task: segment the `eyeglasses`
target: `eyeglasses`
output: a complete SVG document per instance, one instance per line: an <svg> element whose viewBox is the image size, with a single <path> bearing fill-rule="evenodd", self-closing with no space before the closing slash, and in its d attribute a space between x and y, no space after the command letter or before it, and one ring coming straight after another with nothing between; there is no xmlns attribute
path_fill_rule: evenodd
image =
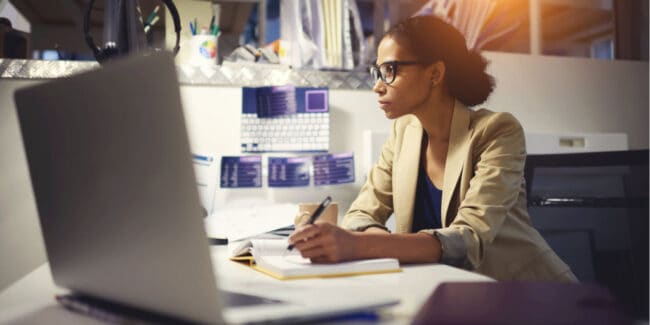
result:
<svg viewBox="0 0 650 325"><path fill-rule="evenodd" d="M390 85L394 81L397 74L397 70L398 66L407 65L417 65L422 63L414 61L387 61L377 66L376 64L372 64L369 69L371 74L375 81L381 79L385 84Z"/></svg>

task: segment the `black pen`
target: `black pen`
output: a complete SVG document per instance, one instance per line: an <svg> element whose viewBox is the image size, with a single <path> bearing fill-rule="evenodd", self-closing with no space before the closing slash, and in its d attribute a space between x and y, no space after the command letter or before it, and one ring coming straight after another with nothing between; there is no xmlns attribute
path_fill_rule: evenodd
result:
<svg viewBox="0 0 650 325"><path fill-rule="evenodd" d="M210 32L213 31L215 19L215 15L212 15L212 17L210 21L210 25L208 27Z"/></svg>
<svg viewBox="0 0 650 325"><path fill-rule="evenodd" d="M310 217L307 222L307 224L313 224L331 202L331 197L327 196L321 203L313 213ZM287 250L291 251L294 247L294 246L295 245L292 244L288 245Z"/></svg>

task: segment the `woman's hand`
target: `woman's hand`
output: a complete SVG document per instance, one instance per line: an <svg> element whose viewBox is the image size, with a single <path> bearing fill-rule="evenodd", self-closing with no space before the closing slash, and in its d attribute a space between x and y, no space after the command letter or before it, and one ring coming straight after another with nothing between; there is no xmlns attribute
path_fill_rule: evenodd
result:
<svg viewBox="0 0 650 325"><path fill-rule="evenodd" d="M358 236L351 232L330 223L324 222L318 222L314 224L300 226L289 238L289 243L294 245L294 248L299 250L303 257L311 259L312 262L319 263L333 263L355 259L357 252L357 248Z"/></svg>

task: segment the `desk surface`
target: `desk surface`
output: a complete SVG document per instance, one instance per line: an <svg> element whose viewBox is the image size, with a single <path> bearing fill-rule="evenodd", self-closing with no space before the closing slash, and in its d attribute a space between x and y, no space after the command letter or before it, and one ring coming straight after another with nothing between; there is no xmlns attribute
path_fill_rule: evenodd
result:
<svg viewBox="0 0 650 325"><path fill-rule="evenodd" d="M395 273L324 279L312 279L280 281L242 265L228 260L226 247L220 246L212 248L213 262L217 271L217 282L222 289L279 298L286 297L296 290L310 289L339 294L372 295L383 295L400 299L400 304L383 309L380 313L381 319L391 323L409 323L426 299L440 283L452 281L493 281L489 278L481 275L444 265L434 264L403 266L403 272ZM66 291L54 285L48 264L44 264L10 286L0 293L0 324L46 324L56 323L79 324L100 324L97 320L67 311L55 302L54 295Z"/></svg>

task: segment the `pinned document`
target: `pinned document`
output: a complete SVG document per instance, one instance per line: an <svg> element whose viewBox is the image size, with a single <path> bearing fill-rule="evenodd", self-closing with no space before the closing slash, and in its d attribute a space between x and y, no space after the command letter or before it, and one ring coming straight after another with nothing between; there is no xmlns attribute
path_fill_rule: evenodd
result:
<svg viewBox="0 0 650 325"><path fill-rule="evenodd" d="M248 92L254 91L257 102L256 108L257 116L261 118L270 117L274 117L295 114L297 110L295 88L293 85L285 85L283 86L276 86L244 89L245 96L250 96Z"/></svg>
<svg viewBox="0 0 650 325"><path fill-rule="evenodd" d="M224 156L221 160L221 188L249 188L262 187L262 156Z"/></svg>
<svg viewBox="0 0 650 325"><path fill-rule="evenodd" d="M309 165L311 161L311 157L293 157L287 158L269 157L268 164L268 183L269 187L292 187L309 186L310 179L309 172Z"/></svg>
<svg viewBox="0 0 650 325"><path fill-rule="evenodd" d="M348 183L352 183L355 181L354 164L354 156L352 152L345 153L335 154L317 155L313 157L314 181L314 186L327 185L332 185Z"/></svg>
<svg viewBox="0 0 650 325"><path fill-rule="evenodd" d="M241 127L241 152L302 152L327 151L329 147L329 126L330 120L328 92L328 88L311 88L303 87L284 86L280 87L262 87L258 88L244 87L243 91Z"/></svg>
<svg viewBox="0 0 650 325"><path fill-rule="evenodd" d="M217 180L218 180L218 171L216 162L213 155L210 155L193 153L192 155L196 181L201 203L206 210L208 214L212 212L213 207L213 203Z"/></svg>

